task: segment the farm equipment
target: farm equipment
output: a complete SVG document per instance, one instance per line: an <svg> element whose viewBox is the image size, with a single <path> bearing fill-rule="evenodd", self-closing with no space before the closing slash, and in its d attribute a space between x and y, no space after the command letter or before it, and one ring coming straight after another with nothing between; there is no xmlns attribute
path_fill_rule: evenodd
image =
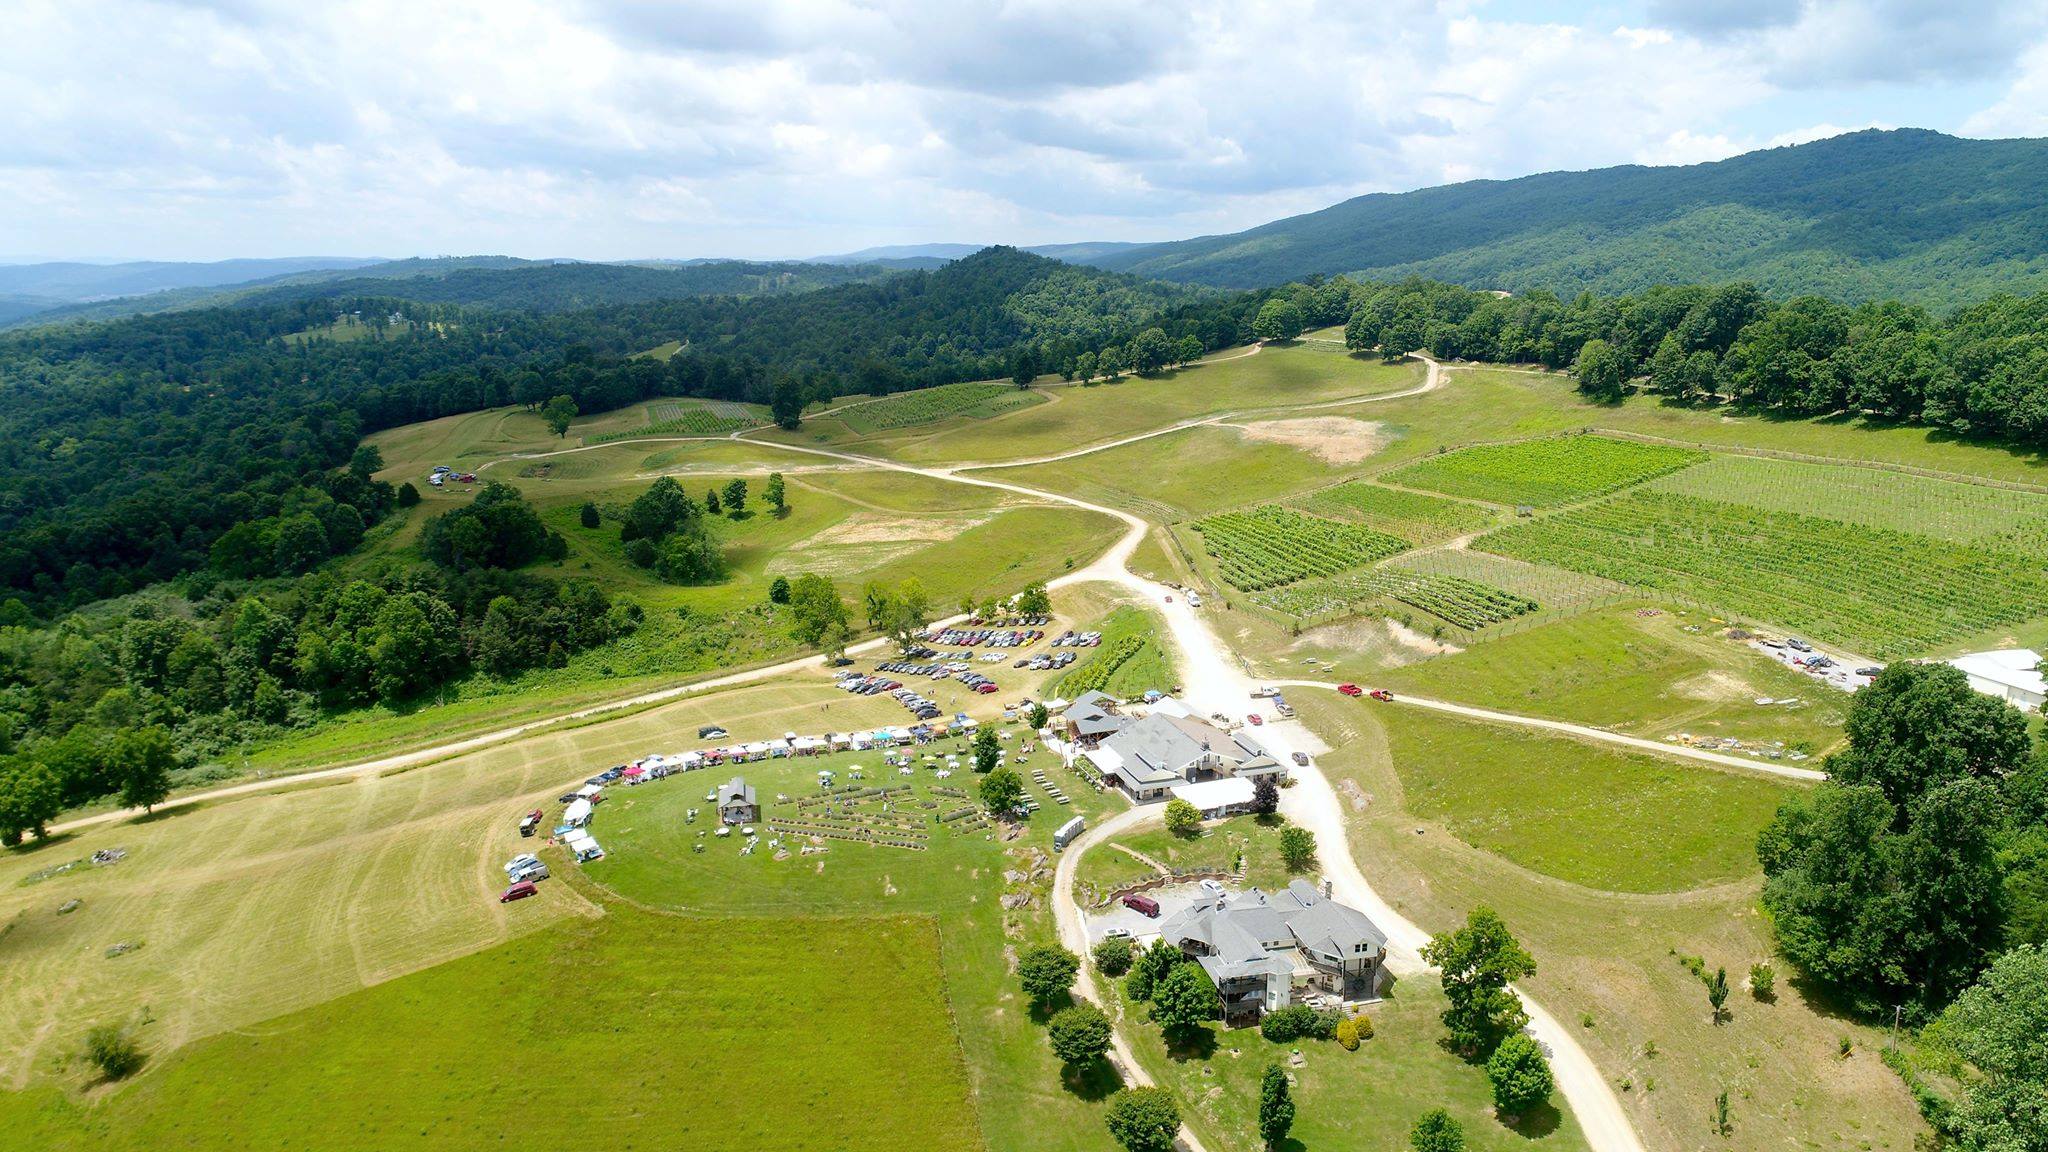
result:
<svg viewBox="0 0 2048 1152"><path fill-rule="evenodd" d="M1375 700L1385 702L1391 702L1394 698L1390 690L1383 689L1375 689L1370 692L1370 696Z"/></svg>

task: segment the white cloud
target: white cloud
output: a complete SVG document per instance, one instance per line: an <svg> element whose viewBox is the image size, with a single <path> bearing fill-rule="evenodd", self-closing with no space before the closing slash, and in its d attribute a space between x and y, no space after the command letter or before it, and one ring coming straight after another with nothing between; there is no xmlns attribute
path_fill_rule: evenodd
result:
<svg viewBox="0 0 2048 1152"><path fill-rule="evenodd" d="M1889 0L1653 5L1632 25L1514 22L1460 0L1392 0L1368 10L1336 0L716 0L361 0L334 6L283 0L16 0L0 51L0 250L190 257L318 252L505 252L602 257L719 254L792 255L930 238L1017 241L1168 237L1238 228L1368 191L1617 163L1688 163L1841 131L1791 90L1815 83L1836 97L1873 78L1843 64L1843 52L1891 61L1902 36L1979 73L2043 37L2023 5ZM1970 122L1980 131L2041 122L2048 62L2038 47L2005 101ZM1971 45L1960 29L1986 19L2003 45ZM1892 63L1932 84L1948 65ZM1753 125L1760 108L1786 124Z"/></svg>

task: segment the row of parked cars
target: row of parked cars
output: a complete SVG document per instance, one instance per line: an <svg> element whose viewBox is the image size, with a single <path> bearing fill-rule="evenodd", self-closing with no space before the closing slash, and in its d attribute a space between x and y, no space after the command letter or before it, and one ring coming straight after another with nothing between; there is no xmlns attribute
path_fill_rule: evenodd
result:
<svg viewBox="0 0 2048 1152"><path fill-rule="evenodd" d="M1053 639L1050 644L1055 647L1095 647L1100 645L1102 637L1100 632L1094 631L1079 632L1070 630Z"/></svg>
<svg viewBox="0 0 2048 1152"><path fill-rule="evenodd" d="M1063 669L1078 659L1078 654L1070 650L1056 653L1047 653L1021 658L1015 662L1014 667L1022 669L1045 670L1056 670Z"/></svg>
<svg viewBox="0 0 2048 1152"><path fill-rule="evenodd" d="M946 646L963 647L1013 648L1028 645L1044 638L1045 632L1036 628L956 628L943 629L930 638L932 642Z"/></svg>

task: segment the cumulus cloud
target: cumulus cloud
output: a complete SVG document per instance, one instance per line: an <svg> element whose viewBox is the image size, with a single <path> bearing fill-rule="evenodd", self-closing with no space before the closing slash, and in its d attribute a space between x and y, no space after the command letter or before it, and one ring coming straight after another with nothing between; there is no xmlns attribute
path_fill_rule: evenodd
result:
<svg viewBox="0 0 2048 1152"><path fill-rule="evenodd" d="M206 257L236 254L494 251L599 257L724 254L792 255L938 237L1017 241L1168 237L1238 228L1363 192L1617 163L1690 163L1839 130L1797 93L1838 96L1864 85L1998 74L2036 45L2004 102L1970 122L1985 132L2038 120L2048 69L2036 6L1959 0L1651 2L1629 26L1509 17L1463 0L1390 0L1367 9L1330 0L595 0L357 0L337 6L282 0L16 0L0 51L0 252Z"/></svg>

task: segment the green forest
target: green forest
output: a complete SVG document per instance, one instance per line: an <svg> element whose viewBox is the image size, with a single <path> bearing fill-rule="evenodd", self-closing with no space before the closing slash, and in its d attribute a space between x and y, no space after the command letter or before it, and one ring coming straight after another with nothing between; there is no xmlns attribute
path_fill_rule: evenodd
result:
<svg viewBox="0 0 2048 1152"><path fill-rule="evenodd" d="M2038 292L2048 287L2048 210L2038 191L2048 180L2048 140L1966 140L1923 130L1871 131L1685 167L1624 167L1461 183L1396 194L1372 194L1238 233L1141 247L1097 258L1099 266L1177 281L1240 288L1343 273L1379 280L1417 275L1478 288L1631 294L1659 284L1753 282L1775 298L1814 293L1851 303L1893 298L1943 310L2005 292Z"/></svg>

